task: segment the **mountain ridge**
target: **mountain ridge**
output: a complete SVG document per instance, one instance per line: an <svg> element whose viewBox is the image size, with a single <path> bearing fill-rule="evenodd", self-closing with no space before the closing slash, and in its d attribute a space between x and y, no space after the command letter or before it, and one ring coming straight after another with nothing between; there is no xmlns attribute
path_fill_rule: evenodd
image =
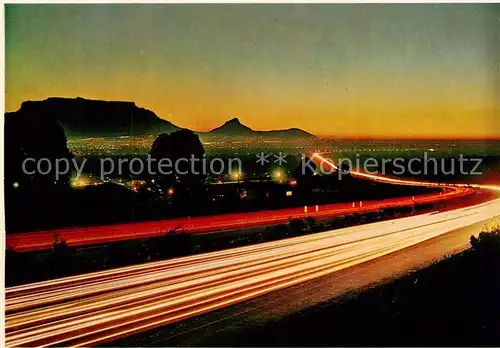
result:
<svg viewBox="0 0 500 348"><path fill-rule="evenodd" d="M301 129L297 128L293 128L274 130L262 131L254 130L246 125L242 124L239 118L232 118L220 126L215 128L208 132L203 134L208 135L215 135L232 137L237 136L244 136L267 137L285 137L308 138L316 138L316 136Z"/></svg>
<svg viewBox="0 0 500 348"><path fill-rule="evenodd" d="M125 136L158 135L162 133L171 133L184 128L178 126L167 120L161 118L151 110L137 106L134 101L111 101L88 99L80 97L73 98L57 97L50 97L44 100L30 100L22 102L21 106L17 111L5 113L5 118L31 116L53 118L62 126L68 137L117 136ZM311 138L317 138L312 134L297 128L263 131L257 131L245 125L237 118L232 118L220 126L206 132L193 131L201 137L227 136L232 137L236 136L257 137Z"/></svg>
<svg viewBox="0 0 500 348"><path fill-rule="evenodd" d="M132 101L108 101L87 99L79 97L74 98L51 97L44 100L32 101L24 101L18 111L5 113L6 117L29 115L33 116L53 118L59 122L68 136L117 136L168 133L181 129L172 123L157 116L153 111L139 107Z"/></svg>

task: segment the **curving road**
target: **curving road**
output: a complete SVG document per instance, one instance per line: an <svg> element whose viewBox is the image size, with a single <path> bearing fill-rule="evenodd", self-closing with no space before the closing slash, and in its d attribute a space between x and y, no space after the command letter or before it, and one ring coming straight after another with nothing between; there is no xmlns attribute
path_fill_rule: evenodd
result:
<svg viewBox="0 0 500 348"><path fill-rule="evenodd" d="M6 345L11 346L77 345L82 346L94 345L178 321L297 284L312 279L397 251L454 230L500 215L500 199L483 204L439 213L433 213L336 230L267 243L104 271L9 288L6 291Z"/></svg>
<svg viewBox="0 0 500 348"><path fill-rule="evenodd" d="M282 223L286 223L291 219L297 219L309 217L319 218L330 217L353 213L362 213L379 210L384 208L410 206L415 204L434 203L468 195L473 193L475 188L480 188L494 190L500 190L499 186L487 185L447 184L426 182L402 179L397 179L379 175L375 175L352 171L352 176L384 183L413 186L437 187L443 189L441 193L389 199L378 201L370 201L334 204L315 206L304 207L241 213L196 217L188 217L165 220L87 227L77 227L45 231L10 234L6 236L6 247L19 252L42 250L50 249L54 240L54 235L58 234L70 246L78 246L118 241L137 238L145 238L164 235L170 231L178 229L190 233L202 233ZM338 170L336 165L316 152L312 157Z"/></svg>
<svg viewBox="0 0 500 348"><path fill-rule="evenodd" d="M65 345L89 346L107 342L136 333L176 322L314 279L394 252L450 232L500 216L500 198L485 203L444 212L437 212L324 232L305 236L163 261L108 270L14 287L6 289L6 346L32 346ZM339 204L312 207L306 212L301 208L240 214L236 214L88 228L83 230L71 229L8 236L7 244L19 250L36 250L50 247L55 231L71 245L92 244L105 241L144 237L163 234L168 230L182 225L183 230L194 233L287 221L291 218L322 217L373 210L389 207L436 202L470 194L475 191L466 184L446 185L387 178L377 176L368 179L407 185L439 186L444 189L441 193L373 202L363 202L363 205ZM498 186L475 185L475 187L500 191ZM363 176L369 175L363 173L353 174Z"/></svg>
<svg viewBox="0 0 500 348"><path fill-rule="evenodd" d="M384 208L410 206L417 204L434 203L464 196L474 193L473 188L447 186L439 193L414 196L393 198L384 200L342 203L316 206L307 206L307 213L304 207L219 215L195 217L190 218L186 217L166 220L119 224L102 226L60 229L47 231L10 234L6 236L6 247L19 252L50 249L54 240L54 235L59 234L61 238L66 241L69 246L78 246L110 242L138 238L144 238L164 235L170 231L179 228L184 232L193 233L201 233L282 223L286 223L291 219L296 219L309 217L318 218L333 217L353 213L361 213L380 210Z"/></svg>

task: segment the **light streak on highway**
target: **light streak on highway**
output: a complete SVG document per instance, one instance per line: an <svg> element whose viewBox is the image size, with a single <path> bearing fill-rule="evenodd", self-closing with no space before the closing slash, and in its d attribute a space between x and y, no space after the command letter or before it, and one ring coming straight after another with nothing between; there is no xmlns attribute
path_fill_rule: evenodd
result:
<svg viewBox="0 0 500 348"><path fill-rule="evenodd" d="M6 345L11 346L25 346L70 345L87 346L101 343L175 322L326 275L331 273L408 247L451 231L500 216L500 199L465 208L374 223L226 250L75 276L9 288L6 291Z"/></svg>
<svg viewBox="0 0 500 348"><path fill-rule="evenodd" d="M413 180L405 179L398 179L380 175L364 173L359 171L350 171L351 175L355 177L359 177L372 180L378 182L401 185L414 186L439 187L465 187L500 191L500 186L496 185L472 184L465 184L461 183L455 184L446 183L430 182ZM322 156L321 153L313 153L312 157L316 158L322 162L327 164L336 170L339 170L338 166L336 166L334 162Z"/></svg>
<svg viewBox="0 0 500 348"><path fill-rule="evenodd" d="M329 274L334 272L408 247L451 231L500 216L500 199L470 207L386 221L238 248L80 275L9 288L6 292L6 345L11 346L26 346L69 345L88 346L111 341L115 339L179 321ZM376 211L385 208L437 202L472 194L474 190L467 184L452 185L391 178L357 172L350 172L355 176L386 183L417 186L440 187L443 192L411 197L402 197L378 201L366 201L361 204L344 203L319 206L308 212L298 208L148 222L31 233L8 236L7 244L20 246L21 250L37 250L50 247L54 233L58 233L72 246L166 234L166 230L182 226L183 231L195 233L286 222L293 218L313 217L318 218L360 212ZM496 185L474 185L478 188L500 190ZM335 164L316 153L317 158L336 168Z"/></svg>
<svg viewBox="0 0 500 348"><path fill-rule="evenodd" d="M376 201L363 201L362 205L358 202L331 204L318 206L318 210L312 209L304 211L303 207L274 210L227 214L209 216L177 218L166 220L141 222L90 227L78 227L44 231L10 234L6 236L6 247L18 252L42 250L51 249L55 233L70 246L77 246L106 243L132 239L162 236L173 230L177 230L188 233L203 233L284 223L292 219L301 219L309 217L318 218L332 217L346 214L371 212L386 208L409 206L417 204L434 203L473 194L475 188L500 191L500 186L490 185L446 184L394 178L364 173L357 171L350 171L353 176L384 183L400 185L434 187L443 190L442 194L436 193L411 197L401 197ZM333 162L318 153L314 153L312 157L317 159L337 170L339 169Z"/></svg>
<svg viewBox="0 0 500 348"><path fill-rule="evenodd" d="M54 235L59 234L61 239L65 241L70 246L77 246L120 241L129 239L146 238L166 235L169 231L177 229L187 233L202 233L276 224L287 223L291 219L301 219L309 217L318 218L324 218L356 213L363 213L377 211L381 209L439 202L469 195L474 193L473 189L466 187L442 187L443 192L413 196L392 198L376 201L363 201L361 206L360 202L351 202L322 205L318 206L318 210L312 208L305 212L303 207L250 212L246 213L237 213L208 216L175 218L166 220L129 223L104 226L82 227L69 228L56 230L10 234L6 236L6 247L19 252L51 249L54 239Z"/></svg>

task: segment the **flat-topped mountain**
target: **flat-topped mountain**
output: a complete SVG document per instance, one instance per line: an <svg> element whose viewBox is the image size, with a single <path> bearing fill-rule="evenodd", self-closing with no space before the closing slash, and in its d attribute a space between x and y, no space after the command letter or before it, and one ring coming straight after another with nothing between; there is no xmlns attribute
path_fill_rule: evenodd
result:
<svg viewBox="0 0 500 348"><path fill-rule="evenodd" d="M144 135L166 133L170 133L181 128L168 121L161 119L153 111L138 107L133 102L90 100L82 98L50 98L40 101L24 101L17 112L6 113L6 117L15 117L29 114L39 117L50 117L56 119L62 126L68 137L75 136L111 136Z"/></svg>
<svg viewBox="0 0 500 348"><path fill-rule="evenodd" d="M24 101L18 111L5 113L6 119L16 118L19 123L23 119L27 120L40 119L55 120L62 126L67 137L103 137L157 135L164 133L170 133L182 129L168 121L160 118L153 112L147 109L136 106L134 102L92 100L81 98L66 98L53 97L40 101ZM241 123L238 118L233 118L219 127L207 132L196 132L204 138L218 136L233 137L237 136L294 139L315 138L315 136L300 129L294 128L280 130L262 131L256 131Z"/></svg>
<svg viewBox="0 0 500 348"><path fill-rule="evenodd" d="M222 125L204 134L206 135L235 137L233 136L260 137L291 138L317 138L314 135L303 130L296 128L285 129L281 130L259 131L254 130L247 126L241 123L238 118L233 118Z"/></svg>

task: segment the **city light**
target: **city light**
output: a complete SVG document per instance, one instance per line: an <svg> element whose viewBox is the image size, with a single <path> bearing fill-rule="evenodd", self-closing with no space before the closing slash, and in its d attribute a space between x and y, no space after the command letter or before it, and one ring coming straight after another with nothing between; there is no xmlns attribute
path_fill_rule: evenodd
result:
<svg viewBox="0 0 500 348"><path fill-rule="evenodd" d="M82 177L80 177L78 178L72 179L71 184L72 187L81 187L89 185L89 184L88 180Z"/></svg>
<svg viewBox="0 0 500 348"><path fill-rule="evenodd" d="M284 174L282 170L278 169L276 169L273 173L274 178L278 181L282 182L283 180Z"/></svg>
<svg viewBox="0 0 500 348"><path fill-rule="evenodd" d="M231 175L234 180L240 180L242 178L243 174L244 173L236 171L231 174Z"/></svg>

